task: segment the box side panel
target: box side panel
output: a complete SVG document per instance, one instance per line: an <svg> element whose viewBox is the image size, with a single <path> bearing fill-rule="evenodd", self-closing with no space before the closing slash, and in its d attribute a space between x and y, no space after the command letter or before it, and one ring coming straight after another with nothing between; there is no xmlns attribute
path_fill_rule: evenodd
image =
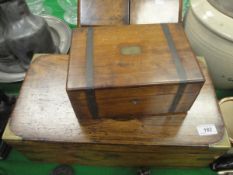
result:
<svg viewBox="0 0 233 175"><path fill-rule="evenodd" d="M186 112L190 110L190 109L194 103L199 94L202 87L203 87L203 83L201 81L200 83L196 82L198 83L193 83L187 84L182 88L184 89L178 89L176 96L174 100L175 101L177 100L176 108L174 110L175 113L178 113L186 111Z"/></svg>
<svg viewBox="0 0 233 175"><path fill-rule="evenodd" d="M99 115L101 118L112 117L121 117L125 118L137 117L148 115L154 115L158 114L167 113L177 90L177 85L168 86L164 85L160 85L156 86L150 86L140 87L124 88L108 89L96 90L96 99L98 106L99 111Z"/></svg>
<svg viewBox="0 0 233 175"><path fill-rule="evenodd" d="M68 95L69 98L72 106L77 118L80 119L92 119L93 117L90 110L89 111L89 107L88 100L87 100L85 91L67 91Z"/></svg>
<svg viewBox="0 0 233 175"><path fill-rule="evenodd" d="M99 110L99 114L101 118L111 117L114 118L128 118L145 116L149 116L162 114L169 113L169 109L171 105L172 99L174 98L174 94L169 95L153 96L148 97L142 96L137 96L133 98L113 99L98 101Z"/></svg>
<svg viewBox="0 0 233 175"><path fill-rule="evenodd" d="M34 161L53 162L65 164L70 164L77 163L83 165L88 165L117 166L153 166L176 167L205 167L209 165L213 160L223 154L227 150L223 149L209 149L208 146L204 147L197 147L167 146L163 147L159 146L121 145L102 145L94 143L88 144L60 143L54 143L35 141L8 141L8 143L16 149L22 152L26 156L30 159Z"/></svg>
<svg viewBox="0 0 233 175"><path fill-rule="evenodd" d="M70 52L70 57L68 63L67 83L67 89L72 89L78 87L79 84L83 84L81 85L84 86L87 84L86 81L86 66L87 44L86 46L87 40L87 35L88 31L87 28L80 28L73 31L72 42Z"/></svg>
<svg viewBox="0 0 233 175"><path fill-rule="evenodd" d="M148 86L142 87L120 88L108 89L86 90L76 90L68 92L70 100L76 114L80 118L91 118L95 119L106 118L122 118L127 119L127 118L147 116L157 115L171 113L186 113L190 109L192 105L199 93L203 83L191 83L193 84L176 85L178 84L170 85L166 85Z"/></svg>
<svg viewBox="0 0 233 175"><path fill-rule="evenodd" d="M118 117L122 117L124 118L131 117L137 116L135 117L156 115L170 113L186 113L190 109L192 105L199 93L203 83L191 83L193 84L176 85L178 84L170 85L163 85L140 87L124 88L112 89L108 89L96 90L96 102L98 105L98 113L101 118Z"/></svg>

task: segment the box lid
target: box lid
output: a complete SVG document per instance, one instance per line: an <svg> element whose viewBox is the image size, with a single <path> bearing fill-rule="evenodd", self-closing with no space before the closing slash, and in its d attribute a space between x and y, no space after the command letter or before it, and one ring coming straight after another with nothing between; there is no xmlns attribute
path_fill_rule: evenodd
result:
<svg viewBox="0 0 233 175"><path fill-rule="evenodd" d="M161 84L172 84L194 82L203 82L204 79L199 67L184 33L182 25L178 24L165 24L161 25L138 25L115 27L82 28L74 31L71 49L68 76L67 89L69 90L95 88L104 88L127 87L143 86Z"/></svg>

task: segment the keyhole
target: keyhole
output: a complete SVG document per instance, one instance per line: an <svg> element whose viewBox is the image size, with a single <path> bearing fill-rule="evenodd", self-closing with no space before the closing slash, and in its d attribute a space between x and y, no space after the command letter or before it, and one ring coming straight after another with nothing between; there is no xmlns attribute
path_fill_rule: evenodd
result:
<svg viewBox="0 0 233 175"><path fill-rule="evenodd" d="M139 101L138 99L134 99L130 102L132 102L132 104L136 105L140 102Z"/></svg>

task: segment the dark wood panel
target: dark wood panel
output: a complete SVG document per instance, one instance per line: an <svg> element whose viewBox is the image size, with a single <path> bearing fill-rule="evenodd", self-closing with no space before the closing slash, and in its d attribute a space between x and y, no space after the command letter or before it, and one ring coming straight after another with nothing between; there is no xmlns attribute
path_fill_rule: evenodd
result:
<svg viewBox="0 0 233 175"><path fill-rule="evenodd" d="M111 0L79 0L79 24L82 26L91 26L112 25L120 25L129 24L129 0L119 0L115 1Z"/></svg>
<svg viewBox="0 0 233 175"><path fill-rule="evenodd" d="M34 161L53 162L66 164L70 164L77 163L82 165L121 166L135 166L139 167L144 166L149 167L147 166L182 167L207 167L209 164L211 162L225 152L225 149L217 149L213 151L206 147L188 147L170 146L166 147L154 146L148 146L116 145L88 144L77 144L71 143L67 144L61 143L37 142L33 141L19 142L15 142L9 141L9 143L22 152L29 158Z"/></svg>

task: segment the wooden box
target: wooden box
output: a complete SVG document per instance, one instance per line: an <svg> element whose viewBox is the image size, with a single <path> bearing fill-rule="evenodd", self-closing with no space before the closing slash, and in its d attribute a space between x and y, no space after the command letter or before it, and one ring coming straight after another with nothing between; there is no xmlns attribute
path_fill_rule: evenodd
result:
<svg viewBox="0 0 233 175"><path fill-rule="evenodd" d="M180 113L187 112L190 108L195 100L204 82L203 76L184 33L182 25L178 24L162 25L141 25L114 27L82 28L74 31L71 49L67 85L67 91L74 110L79 118L104 118L115 117L120 118L151 115L155 115L169 113Z"/></svg>
<svg viewBox="0 0 233 175"><path fill-rule="evenodd" d="M173 167L177 166L182 167L205 167L216 158L230 148L230 144L225 131L222 119L217 103L211 80L204 65L202 65L206 79L206 81L197 99L188 114L170 115L122 120L105 119L99 120L77 120L70 103L66 91L66 81L68 60L68 56L62 55L53 55L36 58L30 68L21 89L16 105L3 136L4 141L23 153L32 160L37 161L64 163L76 163L84 165L125 166L164 166ZM206 124L211 124L216 127L216 132L205 136L199 135L196 128Z"/></svg>
<svg viewBox="0 0 233 175"><path fill-rule="evenodd" d="M181 21L182 17L182 0L130 0L130 24L147 24L168 23L177 23Z"/></svg>
<svg viewBox="0 0 233 175"><path fill-rule="evenodd" d="M78 24L82 26L89 26L110 25L120 25L129 24L129 0L79 0L79 11L78 20L79 18Z"/></svg>

